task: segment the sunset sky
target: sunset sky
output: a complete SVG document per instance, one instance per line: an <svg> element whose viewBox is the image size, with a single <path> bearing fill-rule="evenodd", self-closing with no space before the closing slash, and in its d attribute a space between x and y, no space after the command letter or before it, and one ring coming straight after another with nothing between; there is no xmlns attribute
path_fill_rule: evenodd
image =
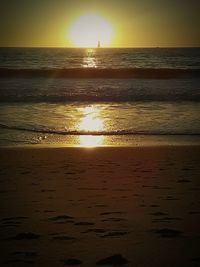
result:
<svg viewBox="0 0 200 267"><path fill-rule="evenodd" d="M19 46L24 47L29 46L33 47L37 46L54 47L68 47L79 46L79 44L90 44L89 40L94 31L98 32L99 28L95 26L95 21L88 26L88 32L90 32L90 37L79 37L87 40L74 41L70 32L81 16L91 14L100 18L109 26L105 29L105 34L110 34L109 38L109 42L105 42L105 46L116 47L153 47L196 46L200 46L200 30L199 32L200 18L199 14L200 6L200 0L98 0L17 0L0 0L0 46ZM85 32L80 27L80 34ZM87 24L85 30L87 32ZM110 32L112 28L112 35Z"/></svg>

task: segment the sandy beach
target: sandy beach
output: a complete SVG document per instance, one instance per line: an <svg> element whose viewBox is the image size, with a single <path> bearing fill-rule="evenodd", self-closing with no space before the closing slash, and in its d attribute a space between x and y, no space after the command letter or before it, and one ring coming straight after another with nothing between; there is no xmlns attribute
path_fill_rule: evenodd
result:
<svg viewBox="0 0 200 267"><path fill-rule="evenodd" d="M0 148L1 169L0 174L0 191L1 201L0 228L1 266L12 266L74 266L140 266L144 267L151 266L200 266L200 228L200 199L199 195L200 187L199 175L200 171L199 161L200 155L200 150L198 146L187 146L169 147L106 147L89 149L79 148Z"/></svg>
<svg viewBox="0 0 200 267"><path fill-rule="evenodd" d="M190 0L161 1L157 0L118 0L112 1L72 0L30 1L1 1L0 18L0 235L0 266L17 267L35 266L40 267L80 266L87 267L116 266L129 267L200 267L200 40L199 35L200 15L200 1Z"/></svg>

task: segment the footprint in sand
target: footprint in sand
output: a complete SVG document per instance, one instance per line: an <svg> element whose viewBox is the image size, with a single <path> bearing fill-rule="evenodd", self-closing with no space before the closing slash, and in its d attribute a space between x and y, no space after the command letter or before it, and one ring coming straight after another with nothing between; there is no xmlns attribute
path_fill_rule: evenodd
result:
<svg viewBox="0 0 200 267"><path fill-rule="evenodd" d="M110 232L109 232L101 236L102 238L106 238L110 237L115 238L120 237L124 235L127 235L128 233L129 232L121 231L112 231Z"/></svg>
<svg viewBox="0 0 200 267"><path fill-rule="evenodd" d="M96 264L100 265L104 265L119 266L127 264L129 261L120 254L115 254L113 255L108 257L100 260L99 261L98 260Z"/></svg>
<svg viewBox="0 0 200 267"><path fill-rule="evenodd" d="M95 228L93 229L89 229L83 232L80 233L87 233L94 232L92 233L102 234L108 232L106 231L108 230L99 228Z"/></svg>
<svg viewBox="0 0 200 267"><path fill-rule="evenodd" d="M176 182L178 183L190 183L191 181L187 179L181 179Z"/></svg>
<svg viewBox="0 0 200 267"><path fill-rule="evenodd" d="M109 215L118 214L122 214L125 212L116 211L112 211L110 212L104 212L99 214L102 215Z"/></svg>
<svg viewBox="0 0 200 267"><path fill-rule="evenodd" d="M112 218L103 219L102 222L124 222L128 220L124 218L118 218L110 217Z"/></svg>
<svg viewBox="0 0 200 267"><path fill-rule="evenodd" d="M10 240L28 240L39 239L40 237L40 235L38 234L33 233L29 232L25 233L20 233L15 236L10 238Z"/></svg>
<svg viewBox="0 0 200 267"><path fill-rule="evenodd" d="M162 229L157 229L152 231L160 237L165 238L176 238L181 236L182 234L182 232L174 229L164 228Z"/></svg>
<svg viewBox="0 0 200 267"><path fill-rule="evenodd" d="M67 215L60 215L56 216L48 218L48 221L51 221L58 224L73 223L74 223L74 217Z"/></svg>
<svg viewBox="0 0 200 267"><path fill-rule="evenodd" d="M161 223L159 222L164 223L168 223L176 221L178 221L183 220L181 218L177 217L160 217L162 218L157 218L152 220L153 223Z"/></svg>
<svg viewBox="0 0 200 267"><path fill-rule="evenodd" d="M95 224L91 222L90 222L78 222L73 224L76 226L90 226Z"/></svg>

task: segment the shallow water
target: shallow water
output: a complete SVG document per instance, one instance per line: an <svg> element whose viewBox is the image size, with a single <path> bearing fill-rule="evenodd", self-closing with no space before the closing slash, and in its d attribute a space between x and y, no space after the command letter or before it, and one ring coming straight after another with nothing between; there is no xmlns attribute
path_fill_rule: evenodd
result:
<svg viewBox="0 0 200 267"><path fill-rule="evenodd" d="M0 136L1 140L1 144L11 143L26 144L38 143L47 144L82 145L115 145L113 144L123 145L137 143L139 140L151 138L155 142L162 139L173 140L184 140L188 138L197 140L200 135L200 126L199 121L200 107L200 103L186 102L177 103L169 102L157 102L150 102L98 103L95 104L83 103L14 103L2 104L0 108L1 116L1 132Z"/></svg>
<svg viewBox="0 0 200 267"><path fill-rule="evenodd" d="M33 144L58 145L85 145L89 146L104 145L135 145L147 143L172 144L199 144L200 132L200 90L199 86L200 80L198 74L200 63L199 49L97 49L91 50L82 49L0 49L0 129L0 145ZM72 76L78 74L76 67L82 71L89 67L90 78L69 78L66 71L72 71ZM102 68L106 70L101 78L93 78L94 70L100 71L100 77ZM141 77L127 78L126 75L139 70ZM165 69L162 78L159 71L164 68L171 68L170 72ZM64 70L64 77L55 76ZM16 69L26 69L20 71L18 76ZM122 74L123 78L117 77L117 73ZM180 73L177 68L185 70ZM110 69L117 68L117 72ZM152 70L148 68L155 68L158 70ZM116 78L109 78L109 75L113 76ZM193 68L195 72L190 73ZM37 70L36 74L33 69Z"/></svg>

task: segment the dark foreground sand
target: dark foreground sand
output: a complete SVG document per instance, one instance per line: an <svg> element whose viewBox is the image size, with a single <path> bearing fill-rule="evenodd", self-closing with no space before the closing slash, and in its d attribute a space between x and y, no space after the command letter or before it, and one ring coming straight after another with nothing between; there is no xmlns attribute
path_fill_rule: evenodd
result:
<svg viewBox="0 0 200 267"><path fill-rule="evenodd" d="M161 267L200 266L200 148L188 147L97 148L93 149L73 148L33 148L0 149L1 166L0 177L0 240L1 266L75 266L107 266L138 266L142 267L157 266Z"/></svg>

